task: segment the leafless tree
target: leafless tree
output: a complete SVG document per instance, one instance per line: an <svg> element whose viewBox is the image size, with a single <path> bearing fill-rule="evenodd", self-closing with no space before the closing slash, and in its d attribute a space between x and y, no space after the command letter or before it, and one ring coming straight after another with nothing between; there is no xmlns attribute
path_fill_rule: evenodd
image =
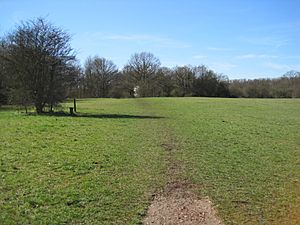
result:
<svg viewBox="0 0 300 225"><path fill-rule="evenodd" d="M2 59L0 57L0 107L3 104L7 103L8 98L7 93L7 85L8 75L6 69L6 62ZM0 55L4 55L5 54L4 49L2 43L0 43Z"/></svg>
<svg viewBox="0 0 300 225"><path fill-rule="evenodd" d="M177 67L174 69L174 73L178 90L178 94L181 96L191 96L192 94L193 82L194 84L195 79L195 75L193 70L194 69L188 66L180 66L182 67Z"/></svg>
<svg viewBox="0 0 300 225"><path fill-rule="evenodd" d="M300 72L294 71L289 71L280 78L266 79L259 79L249 80L245 79L239 80L231 80L229 87L230 93L232 97L239 97L262 98L300 98Z"/></svg>
<svg viewBox="0 0 300 225"><path fill-rule="evenodd" d="M70 46L70 36L63 30L54 26L42 18L23 22L11 33L7 35L5 39L6 54L0 57L8 62L9 73L14 81L15 88L21 90L28 94L28 98L32 100L36 108L37 113L42 113L46 105L52 106L62 101L65 97L68 84L74 79L74 69L75 55L73 50ZM16 92L22 94L23 92Z"/></svg>
<svg viewBox="0 0 300 225"><path fill-rule="evenodd" d="M86 82L88 90L92 93L93 97L109 97L109 93L111 89L112 85L112 83L118 72L117 66L110 60L96 56L92 58L90 57L86 60L85 67L85 74Z"/></svg>
<svg viewBox="0 0 300 225"><path fill-rule="evenodd" d="M123 70L126 75L130 77L131 81L134 86L138 86L139 94L139 96L144 97L149 96L153 96L153 92L152 90L155 83L156 75L159 68L161 64L159 59L155 57L152 53L144 52L140 52L142 53L136 53L132 55L128 63L124 68Z"/></svg>

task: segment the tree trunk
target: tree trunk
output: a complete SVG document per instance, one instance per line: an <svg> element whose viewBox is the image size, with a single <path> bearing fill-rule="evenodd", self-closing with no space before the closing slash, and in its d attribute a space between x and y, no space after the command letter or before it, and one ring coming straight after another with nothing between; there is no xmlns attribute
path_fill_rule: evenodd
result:
<svg viewBox="0 0 300 225"><path fill-rule="evenodd" d="M74 112L78 111L77 110L76 102L76 98L74 98L73 102L74 100Z"/></svg>
<svg viewBox="0 0 300 225"><path fill-rule="evenodd" d="M36 103L35 105L37 114L39 114L43 113L43 104L41 103Z"/></svg>

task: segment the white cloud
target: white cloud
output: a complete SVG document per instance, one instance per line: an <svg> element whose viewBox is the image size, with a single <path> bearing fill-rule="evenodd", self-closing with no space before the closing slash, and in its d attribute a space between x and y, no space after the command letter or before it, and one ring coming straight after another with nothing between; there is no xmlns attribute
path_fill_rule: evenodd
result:
<svg viewBox="0 0 300 225"><path fill-rule="evenodd" d="M292 56L284 56L281 58L287 59L289 59L296 60L294 59L299 60L300 58L300 56L294 56L296 55Z"/></svg>
<svg viewBox="0 0 300 225"><path fill-rule="evenodd" d="M264 63L264 66L270 69L280 71L296 70L299 71L300 69L300 64L295 65L281 64L269 62L268 63Z"/></svg>
<svg viewBox="0 0 300 225"><path fill-rule="evenodd" d="M118 40L135 41L146 41L144 40L148 41L149 40L156 41L159 39L157 38L152 36L144 35L121 35L117 34L115 35L106 35L102 38L106 39L113 40Z"/></svg>
<svg viewBox="0 0 300 225"><path fill-rule="evenodd" d="M217 47L208 47L207 49L211 51L231 51L234 49L229 48Z"/></svg>
<svg viewBox="0 0 300 225"><path fill-rule="evenodd" d="M288 39L286 39L278 37L242 37L241 40L250 44L255 45L270 46L275 48L279 48L283 46L288 44L291 41Z"/></svg>
<svg viewBox="0 0 300 225"><path fill-rule="evenodd" d="M243 54L245 55L240 55L236 57L239 59L272 59L277 58L279 57L275 55L261 54Z"/></svg>
<svg viewBox="0 0 300 225"><path fill-rule="evenodd" d="M169 38L162 37L153 35L141 34L114 34L112 35L107 35L103 36L103 39L110 40L123 41L127 41L136 42L140 44L151 44L159 47L174 48L186 48L191 47L189 44Z"/></svg>
<svg viewBox="0 0 300 225"><path fill-rule="evenodd" d="M299 29L300 27L300 22L296 21L292 21L294 22L276 23L265 25L256 25L253 27L248 28L248 31L251 32L273 32L275 31L277 33L284 33L288 32L292 29Z"/></svg>
<svg viewBox="0 0 300 225"><path fill-rule="evenodd" d="M237 67L237 65L236 64L228 63L213 63L211 64L212 68L213 68L217 71L227 71Z"/></svg>
<svg viewBox="0 0 300 225"><path fill-rule="evenodd" d="M196 59L201 59L208 58L206 56L202 55L194 55L193 58Z"/></svg>

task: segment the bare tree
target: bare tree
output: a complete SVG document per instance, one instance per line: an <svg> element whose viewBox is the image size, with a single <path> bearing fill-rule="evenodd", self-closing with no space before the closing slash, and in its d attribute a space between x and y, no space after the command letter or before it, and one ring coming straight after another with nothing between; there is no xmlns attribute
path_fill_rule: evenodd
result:
<svg viewBox="0 0 300 225"><path fill-rule="evenodd" d="M28 97L35 105L37 113L42 113L45 106L52 106L60 102L65 98L68 85L74 78L74 73L73 73L75 58L74 52L70 46L70 37L66 32L59 28L54 26L41 18L24 22L20 25L11 33L6 36L5 41L6 55L1 55L1 58L7 60L9 67L9 73L14 81L14 87L19 90L23 90L28 93ZM22 94L23 92L15 92Z"/></svg>
<svg viewBox="0 0 300 225"><path fill-rule="evenodd" d="M96 56L92 58L90 57L86 60L85 67L85 75L87 87L92 94L93 97L109 97L109 93L111 89L113 81L118 72L117 66L110 60Z"/></svg>
<svg viewBox="0 0 300 225"><path fill-rule="evenodd" d="M144 97L149 96L153 96L153 89L156 77L157 72L161 64L159 59L155 57L152 53L142 52L140 53L136 53L132 55L128 63L124 68L123 70L126 75L130 77L131 83L135 86L139 86L138 91L139 96Z"/></svg>
<svg viewBox="0 0 300 225"><path fill-rule="evenodd" d="M8 75L6 69L6 63L1 57L0 60L0 107L2 104L6 104L8 99L7 94L7 90L8 88L7 83L8 85L7 79ZM4 43L1 43L0 41L0 55L5 55Z"/></svg>
<svg viewBox="0 0 300 225"><path fill-rule="evenodd" d="M195 82L194 83L193 92L194 96L218 97L228 97L230 96L228 86L228 81L229 83L227 76L221 75L223 74L218 74L211 70L209 70L205 67L201 66L199 67L195 67L194 69L196 76Z"/></svg>
<svg viewBox="0 0 300 225"><path fill-rule="evenodd" d="M155 85L154 86L155 96L159 97L162 96L168 97L172 96L173 93L172 92L176 85L175 80L173 76L173 70L166 67L161 67L158 71L156 77Z"/></svg>
<svg viewBox="0 0 300 225"><path fill-rule="evenodd" d="M178 90L178 95L181 96L191 96L192 94L192 90L195 79L195 75L193 70L191 67L187 66L183 66L181 67L177 67L174 69L174 73Z"/></svg>

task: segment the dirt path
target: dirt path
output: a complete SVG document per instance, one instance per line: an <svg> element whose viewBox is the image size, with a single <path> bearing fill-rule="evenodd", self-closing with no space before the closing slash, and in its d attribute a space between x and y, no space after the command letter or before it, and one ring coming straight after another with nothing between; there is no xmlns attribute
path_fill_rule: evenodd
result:
<svg viewBox="0 0 300 225"><path fill-rule="evenodd" d="M168 182L165 188L156 194L151 204L143 221L143 225L175 225L179 224L184 225L221 225L223 224L221 220L217 215L212 203L208 197L200 199L196 194L200 187L194 185L187 181L182 180L180 174L183 170L184 164L175 159L174 153L180 149L180 147L167 128L162 126L163 133L162 137L164 141L162 146L167 152L166 162L168 166L168 173L167 171Z"/></svg>
<svg viewBox="0 0 300 225"><path fill-rule="evenodd" d="M195 194L194 187L186 183L173 182L167 185L167 186L162 193L157 194L149 208L146 216L143 221L143 225L148 225L152 224L159 225L175 225L179 224L184 225L221 225L222 223L218 217L216 212L212 205L212 202L207 198L199 199Z"/></svg>

